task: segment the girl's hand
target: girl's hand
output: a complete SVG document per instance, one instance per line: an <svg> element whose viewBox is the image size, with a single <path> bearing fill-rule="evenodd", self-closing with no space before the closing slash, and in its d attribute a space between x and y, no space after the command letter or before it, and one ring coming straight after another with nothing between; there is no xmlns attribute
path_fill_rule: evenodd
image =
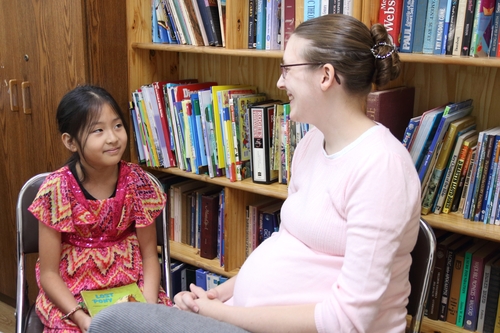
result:
<svg viewBox="0 0 500 333"><path fill-rule="evenodd" d="M91 318L88 314L83 311L77 311L73 316L73 320L74 322L80 329L83 333L86 333L90 325L92 319Z"/></svg>

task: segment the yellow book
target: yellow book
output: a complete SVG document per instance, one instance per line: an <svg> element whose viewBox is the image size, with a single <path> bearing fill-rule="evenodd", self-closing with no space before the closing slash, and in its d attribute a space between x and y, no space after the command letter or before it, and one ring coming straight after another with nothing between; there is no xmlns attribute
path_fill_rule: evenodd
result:
<svg viewBox="0 0 500 333"><path fill-rule="evenodd" d="M126 302L140 302L147 303L144 297L136 283L123 286L101 290L83 291L82 290L81 295L91 317L95 316L99 312L109 306L114 304Z"/></svg>
<svg viewBox="0 0 500 333"><path fill-rule="evenodd" d="M134 94L136 98L137 105L138 105L142 120L145 126L146 130L147 140L150 151L151 165L147 166L159 166L159 161L158 157L156 144L152 132L153 128L149 120L149 119L144 101L142 91L138 90Z"/></svg>

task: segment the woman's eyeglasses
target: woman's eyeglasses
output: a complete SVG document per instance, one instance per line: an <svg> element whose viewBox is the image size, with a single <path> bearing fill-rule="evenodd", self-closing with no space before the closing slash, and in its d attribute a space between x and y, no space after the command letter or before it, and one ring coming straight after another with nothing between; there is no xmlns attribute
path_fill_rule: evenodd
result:
<svg viewBox="0 0 500 333"><path fill-rule="evenodd" d="M308 65L323 65L323 63L299 63L297 64L290 64L284 65L286 64L280 64L281 72L283 78L286 79L286 74L288 73L289 67L303 66ZM335 79L339 85L341 84L340 80L336 72L334 75L334 77Z"/></svg>

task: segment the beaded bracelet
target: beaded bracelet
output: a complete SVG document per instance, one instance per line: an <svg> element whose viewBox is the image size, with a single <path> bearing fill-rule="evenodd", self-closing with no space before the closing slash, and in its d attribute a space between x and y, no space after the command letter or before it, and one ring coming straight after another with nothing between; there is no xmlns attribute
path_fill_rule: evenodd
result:
<svg viewBox="0 0 500 333"><path fill-rule="evenodd" d="M80 310L84 310L85 308L85 306L83 302L79 302L78 305L65 315L61 316L61 320L63 320L68 319L71 315Z"/></svg>

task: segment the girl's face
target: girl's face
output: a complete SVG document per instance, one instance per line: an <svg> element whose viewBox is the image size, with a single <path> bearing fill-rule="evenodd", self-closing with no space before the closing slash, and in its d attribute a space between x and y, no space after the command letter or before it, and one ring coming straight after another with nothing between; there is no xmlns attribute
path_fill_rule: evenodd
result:
<svg viewBox="0 0 500 333"><path fill-rule="evenodd" d="M80 160L82 164L90 166L91 168L98 169L117 165L120 161L125 150L128 142L127 134L122 121L118 114L106 103L102 108L101 113L94 123L92 123L88 129L88 136L83 147L83 155Z"/></svg>

